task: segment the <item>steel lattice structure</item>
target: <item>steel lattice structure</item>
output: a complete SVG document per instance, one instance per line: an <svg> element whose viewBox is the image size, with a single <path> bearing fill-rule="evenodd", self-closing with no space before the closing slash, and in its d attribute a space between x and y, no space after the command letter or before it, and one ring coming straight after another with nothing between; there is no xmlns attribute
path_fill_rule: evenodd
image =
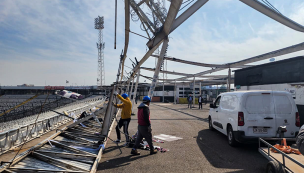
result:
<svg viewBox="0 0 304 173"><path fill-rule="evenodd" d="M199 9L206 4L210 0L195 0L197 1L178 0L170 1L169 10L165 9L166 5L161 5L160 1L156 2L156 0L142 0L137 3L133 0L125 1L125 44L122 66L124 66L124 61L126 58L127 50L129 42L130 18L130 6L133 11L131 14L133 19L135 14L136 14L141 23L142 28L146 31L149 40L146 44L149 49L142 58L131 71L131 75L127 80L123 82L123 85L129 85L145 61L154 54L154 57L158 57L151 83L148 96L153 96L153 92L156 86L158 85L159 75L164 60L172 60L181 63L207 67L211 67L212 69L190 75L186 75L175 79L175 83L178 81L183 81L193 77L193 83L198 82L200 77L203 77L208 74L223 70L228 70L228 75L223 79L217 79L223 83L227 80L228 91L232 80L231 68L242 68L250 66L247 64L278 56L296 52L304 49L303 43L295 45L249 58L241 61L224 64L211 64L201 63L167 57L166 52L168 46L169 38L168 36ZM301 25L283 15L273 7L256 0L239 0L243 3L278 22L288 27L297 31L304 32L304 26ZM146 14L141 6L145 3L150 11ZM178 15L179 11L188 6L189 7ZM154 51L161 47L160 54ZM166 81L172 81L171 79ZM208 82L205 79L204 82Z"/></svg>
<svg viewBox="0 0 304 173"><path fill-rule="evenodd" d="M105 43L103 41L103 31L102 31L104 28L104 17L97 16L99 17L95 18L95 29L97 29L99 31L97 47L98 51L98 63L97 80L97 85L100 89L104 84L105 86L105 77L104 60L104 51Z"/></svg>

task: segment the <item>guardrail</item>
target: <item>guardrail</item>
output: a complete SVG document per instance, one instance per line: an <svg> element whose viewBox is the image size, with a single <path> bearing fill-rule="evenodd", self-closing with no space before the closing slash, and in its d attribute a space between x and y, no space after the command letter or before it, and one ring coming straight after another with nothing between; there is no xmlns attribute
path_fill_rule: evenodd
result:
<svg viewBox="0 0 304 173"><path fill-rule="evenodd" d="M10 150L11 149L40 136L72 120L71 118L49 111L38 117L40 117L36 123L34 118L38 115L32 115L34 122L23 126L0 133L0 155ZM65 111L71 115L75 115L75 118L79 117L83 111L87 111L92 108L102 103L106 99L92 98L94 99L83 101L77 102L71 105L67 105L63 108L56 109L57 112L61 112Z"/></svg>

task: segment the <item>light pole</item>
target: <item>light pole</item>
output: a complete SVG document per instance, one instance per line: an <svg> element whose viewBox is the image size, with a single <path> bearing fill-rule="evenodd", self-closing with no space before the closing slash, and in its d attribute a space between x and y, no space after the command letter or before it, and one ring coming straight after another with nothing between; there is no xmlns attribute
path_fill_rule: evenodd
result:
<svg viewBox="0 0 304 173"><path fill-rule="evenodd" d="M105 43L103 41L103 34L102 30L104 29L104 17L97 16L99 17L95 18L95 29L97 29L99 31L97 47L98 51L98 68L97 83L97 87L101 87L100 88L105 84L105 77L104 60L104 51Z"/></svg>

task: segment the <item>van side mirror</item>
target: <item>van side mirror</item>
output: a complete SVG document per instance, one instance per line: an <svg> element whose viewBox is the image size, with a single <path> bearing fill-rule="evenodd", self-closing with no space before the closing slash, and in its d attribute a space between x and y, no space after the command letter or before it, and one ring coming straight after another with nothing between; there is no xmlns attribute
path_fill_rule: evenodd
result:
<svg viewBox="0 0 304 173"><path fill-rule="evenodd" d="M215 108L215 107L212 102L210 105L210 108Z"/></svg>

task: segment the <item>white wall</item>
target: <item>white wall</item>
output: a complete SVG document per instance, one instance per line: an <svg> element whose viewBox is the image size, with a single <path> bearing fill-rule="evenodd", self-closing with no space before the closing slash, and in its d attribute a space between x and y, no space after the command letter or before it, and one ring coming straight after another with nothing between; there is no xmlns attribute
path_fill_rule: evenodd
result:
<svg viewBox="0 0 304 173"><path fill-rule="evenodd" d="M241 86L241 88L239 89L235 89L236 91L253 90L266 90L283 91L287 91L291 93L294 98L295 96L295 103L299 105L304 105L304 83L302 82L300 83L293 83L277 84L265 85L247 86Z"/></svg>
<svg viewBox="0 0 304 173"><path fill-rule="evenodd" d="M164 91L164 96L174 96L174 91L168 91L170 92ZM154 91L153 96L163 96L163 91Z"/></svg>

